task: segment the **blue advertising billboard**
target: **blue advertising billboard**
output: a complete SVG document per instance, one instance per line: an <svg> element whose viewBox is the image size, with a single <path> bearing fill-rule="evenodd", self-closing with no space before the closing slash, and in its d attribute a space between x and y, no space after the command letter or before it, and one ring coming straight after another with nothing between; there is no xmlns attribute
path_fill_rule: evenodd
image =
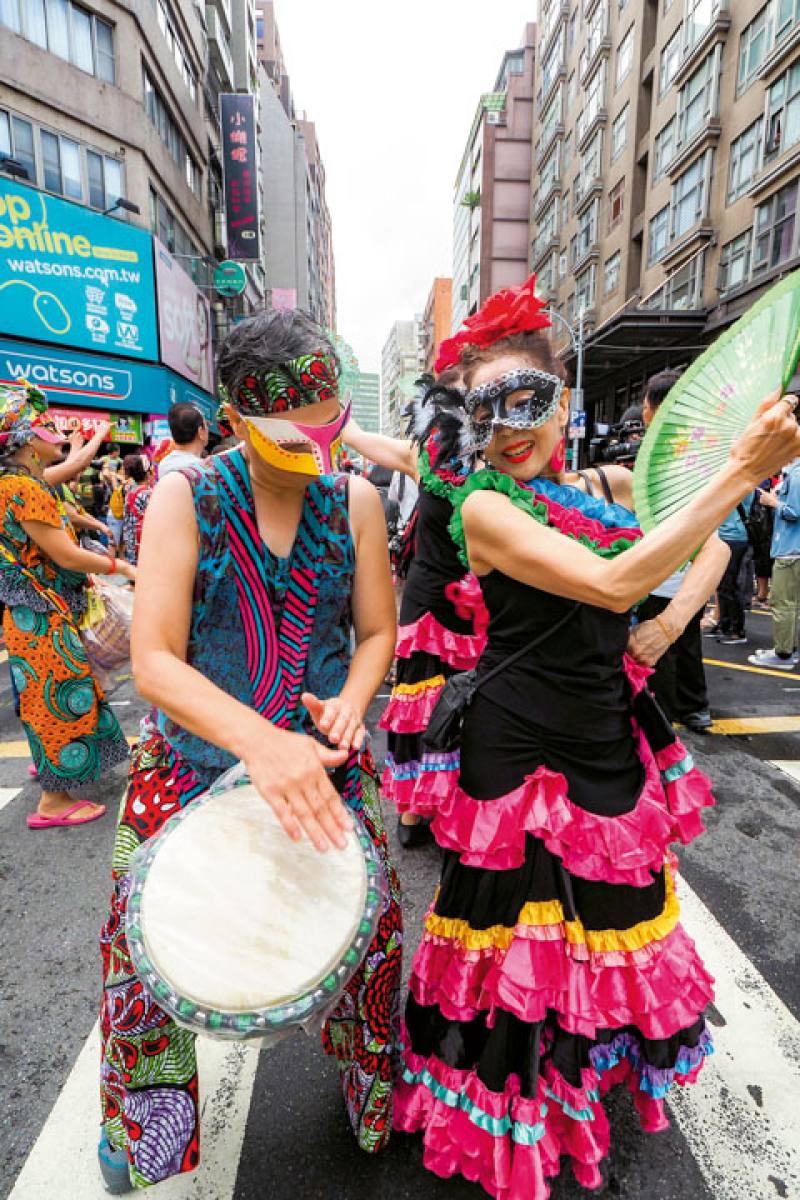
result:
<svg viewBox="0 0 800 1200"><path fill-rule="evenodd" d="M179 401L190 401L199 407L213 424L217 406L216 399L166 367L104 356L97 356L15 341L0 339L0 383L12 384L23 377L40 388L51 405L67 405L141 414L166 414L170 405Z"/></svg>
<svg viewBox="0 0 800 1200"><path fill-rule="evenodd" d="M72 347L143 360L159 360L151 234L81 206L52 196L13 179L0 177L0 334L33 339L59 346Z"/></svg>

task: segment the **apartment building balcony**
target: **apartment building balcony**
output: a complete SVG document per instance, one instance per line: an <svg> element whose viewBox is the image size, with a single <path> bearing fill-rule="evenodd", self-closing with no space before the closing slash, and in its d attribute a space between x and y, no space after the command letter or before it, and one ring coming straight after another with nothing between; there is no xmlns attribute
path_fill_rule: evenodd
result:
<svg viewBox="0 0 800 1200"><path fill-rule="evenodd" d="M550 254L560 249L560 237L554 234L542 242L538 239L533 244L531 250L531 263L534 268L538 267Z"/></svg>
<svg viewBox="0 0 800 1200"><path fill-rule="evenodd" d="M549 51L558 32L559 32L563 22L569 17L570 9L570 5L569 0L561 0L560 4L556 10L549 30L543 30L543 36L540 48L537 52L538 60L543 59Z"/></svg>
<svg viewBox="0 0 800 1200"><path fill-rule="evenodd" d="M541 188L534 199L533 212L534 218L537 222L550 201L556 195L560 195L562 191L562 183L560 177L555 177L546 187L543 191Z"/></svg>
<svg viewBox="0 0 800 1200"><path fill-rule="evenodd" d="M599 242L595 240L591 243L582 251L578 253L571 267L573 276L578 274L584 269L592 263L599 263L600 259L600 247Z"/></svg>
<svg viewBox="0 0 800 1200"><path fill-rule="evenodd" d="M714 145L719 141L721 134L721 122L719 118L711 118L703 127L684 144L679 147L667 166L667 174L671 180L681 173L698 154L709 146Z"/></svg>
<svg viewBox="0 0 800 1200"><path fill-rule="evenodd" d="M593 197L602 194L604 186L602 177L595 175L591 175L584 178L579 176L576 180L574 187L574 214L579 215L586 208Z"/></svg>
<svg viewBox="0 0 800 1200"><path fill-rule="evenodd" d="M566 68L563 62L556 71L546 91L543 91L539 104L540 111L544 110L549 100L553 94L557 85L565 81L567 76Z"/></svg>
<svg viewBox="0 0 800 1200"><path fill-rule="evenodd" d="M595 131L599 128L604 127L608 124L609 117L607 108L601 108L588 123L580 133L577 145L578 151L582 152L588 144Z"/></svg>
<svg viewBox="0 0 800 1200"><path fill-rule="evenodd" d="M233 90L235 85L233 60L228 42L219 13L215 7L206 6L206 23L208 38L209 54L218 72L223 85Z"/></svg>
<svg viewBox="0 0 800 1200"><path fill-rule="evenodd" d="M789 32L785 34L763 61L758 72L757 79L767 81L775 72L784 66L787 62L800 48L800 23L790 27Z"/></svg>
<svg viewBox="0 0 800 1200"><path fill-rule="evenodd" d="M544 140L540 141L537 147L536 154L536 163L537 169L544 159L557 138L563 138L565 134L565 126L563 122L558 122L549 132Z"/></svg>
<svg viewBox="0 0 800 1200"><path fill-rule="evenodd" d="M592 74L597 65L603 57L609 57L612 49L612 41L610 35L604 35L598 42L591 55L587 58L580 75L580 81L581 85L585 84Z"/></svg>
<svg viewBox="0 0 800 1200"><path fill-rule="evenodd" d="M583 13L584 19L590 18L597 7L599 0L584 0L583 7Z"/></svg>
<svg viewBox="0 0 800 1200"><path fill-rule="evenodd" d="M749 197L757 200L769 192L786 177L795 177L800 171L800 143L784 156L770 162L759 172L745 193Z"/></svg>
<svg viewBox="0 0 800 1200"><path fill-rule="evenodd" d="M706 218L693 226L688 232L668 246L660 261L661 265L667 270L680 265L685 260L696 254L716 236L714 227Z"/></svg>
<svg viewBox="0 0 800 1200"><path fill-rule="evenodd" d="M722 4L718 9L714 17L707 28L696 42L690 47L686 49L676 72L671 82L673 87L679 88L693 72L695 68L718 42L725 42L732 23L731 13L729 4Z"/></svg>

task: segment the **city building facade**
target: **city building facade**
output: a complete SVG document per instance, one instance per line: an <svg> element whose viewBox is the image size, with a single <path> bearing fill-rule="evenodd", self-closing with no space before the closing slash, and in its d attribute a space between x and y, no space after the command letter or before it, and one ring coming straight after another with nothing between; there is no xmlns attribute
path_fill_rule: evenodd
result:
<svg viewBox="0 0 800 1200"><path fill-rule="evenodd" d="M206 107L207 30L205 10L166 0L134 5L98 0L90 11L72 0L9 0L0 6L0 188L5 218L0 243L0 280L6 301L30 296L31 305L4 303L0 327L1 377L14 378L23 366L42 384L51 402L71 411L77 405L119 418L120 440L142 442L149 419L164 416L169 404L190 394L212 415L215 410L211 343L214 331L203 275L216 250ZM180 352L176 330L188 311L191 330Z"/></svg>
<svg viewBox="0 0 800 1200"><path fill-rule="evenodd" d="M536 25L527 24L521 46L505 55L492 92L482 95L468 137L455 185L453 224L452 320L454 329L494 291L523 282L528 273L530 231L531 143L533 128L534 73Z"/></svg>
<svg viewBox="0 0 800 1200"><path fill-rule="evenodd" d="M373 432L380 432L380 421L381 417L380 402L380 377L377 373L359 372L351 391L352 411L352 416L363 429Z"/></svg>
<svg viewBox="0 0 800 1200"><path fill-rule="evenodd" d="M404 411L413 393L414 384L421 371L422 365L420 349L419 323L416 319L395 321L382 350L381 381L380 432L392 436L400 436Z"/></svg>
<svg viewBox="0 0 800 1200"><path fill-rule="evenodd" d="M800 0L628 0L585 0L580 4L543 0L537 32L538 70L533 162L536 182L532 205L531 267L537 271L539 292L573 327L582 311L586 328L585 397L590 421L608 423L639 398L648 375L666 365L683 367L781 275L800 264L800 222L797 217L800 170ZM555 336L572 367L576 356L558 322Z"/></svg>
<svg viewBox="0 0 800 1200"><path fill-rule="evenodd" d="M432 372L438 355L441 342L450 336L452 328L452 279L445 277L436 277L431 287L422 316L420 328L420 353L423 367L426 373Z"/></svg>

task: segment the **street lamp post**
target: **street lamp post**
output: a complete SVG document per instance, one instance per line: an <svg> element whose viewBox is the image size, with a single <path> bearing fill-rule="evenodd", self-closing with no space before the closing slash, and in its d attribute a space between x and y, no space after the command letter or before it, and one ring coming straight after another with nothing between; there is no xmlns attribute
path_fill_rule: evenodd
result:
<svg viewBox="0 0 800 1200"><path fill-rule="evenodd" d="M550 308L545 310L546 314L552 319L558 320L568 333L572 349L576 355L576 380L571 399L571 410L578 414L584 411L583 381L585 348L584 309L581 305L578 316L578 323L576 328L559 312ZM575 437L572 440L572 469L578 469L581 438Z"/></svg>

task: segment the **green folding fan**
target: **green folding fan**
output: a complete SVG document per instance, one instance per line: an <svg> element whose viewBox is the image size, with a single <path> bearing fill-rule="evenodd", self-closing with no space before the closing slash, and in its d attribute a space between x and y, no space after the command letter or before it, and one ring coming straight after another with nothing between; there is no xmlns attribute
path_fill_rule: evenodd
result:
<svg viewBox="0 0 800 1200"><path fill-rule="evenodd" d="M732 444L748 425L761 401L779 386L786 390L800 358L800 269L776 284L739 320L725 332L686 370L660 407L640 447L634 472L633 489L636 513L646 532L683 507L725 464Z"/></svg>

